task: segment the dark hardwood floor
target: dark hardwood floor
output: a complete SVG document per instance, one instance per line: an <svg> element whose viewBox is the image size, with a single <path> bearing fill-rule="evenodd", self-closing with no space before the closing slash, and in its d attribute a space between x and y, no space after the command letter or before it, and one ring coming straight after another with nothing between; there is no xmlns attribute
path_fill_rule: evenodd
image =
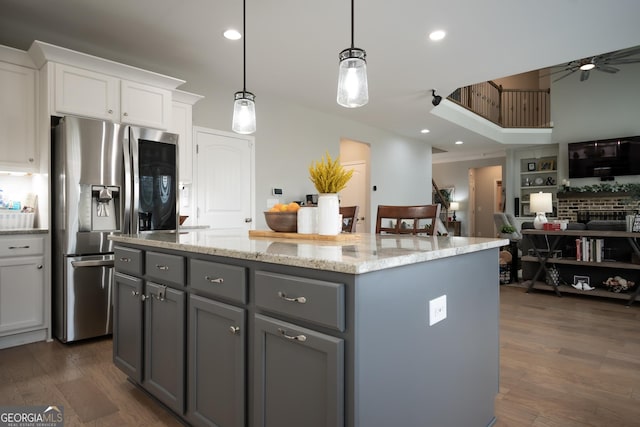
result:
<svg viewBox="0 0 640 427"><path fill-rule="evenodd" d="M627 309L620 300L609 300L575 296L558 297L546 292L525 293L523 289L501 286L501 337L500 392L496 399L497 427L543 427L604 426L619 427L640 425L640 303ZM113 365L111 358L111 340L102 339L64 346L60 342L38 343L0 350L0 404L13 406L58 404L64 406L65 426L176 426L181 425L170 413L126 380L125 376Z"/></svg>

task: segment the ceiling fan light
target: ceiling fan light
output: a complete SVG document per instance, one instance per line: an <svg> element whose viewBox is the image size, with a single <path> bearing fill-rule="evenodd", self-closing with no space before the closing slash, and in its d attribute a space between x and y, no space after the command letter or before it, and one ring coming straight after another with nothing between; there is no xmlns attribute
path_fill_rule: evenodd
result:
<svg viewBox="0 0 640 427"><path fill-rule="evenodd" d="M232 130L239 134L253 134L256 130L255 96L252 92L240 91L235 93L234 109L233 114Z"/></svg>
<svg viewBox="0 0 640 427"><path fill-rule="evenodd" d="M581 69L579 70L585 71L592 70L596 66L593 62L589 62L589 63L584 64L579 67Z"/></svg>
<svg viewBox="0 0 640 427"><path fill-rule="evenodd" d="M340 63L337 96L337 103L343 107L352 108L360 107L368 103L368 86L366 64L366 52L358 48L349 48L343 50L339 55Z"/></svg>

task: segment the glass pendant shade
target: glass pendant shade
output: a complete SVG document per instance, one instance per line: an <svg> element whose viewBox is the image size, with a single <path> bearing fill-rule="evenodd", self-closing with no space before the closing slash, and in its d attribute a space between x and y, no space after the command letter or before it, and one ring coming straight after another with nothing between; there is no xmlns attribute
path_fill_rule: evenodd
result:
<svg viewBox="0 0 640 427"><path fill-rule="evenodd" d="M366 65L366 51L356 48L350 48L342 51L339 55L340 60L337 96L337 103L342 106L349 108L354 108L362 106L368 103L368 87Z"/></svg>
<svg viewBox="0 0 640 427"><path fill-rule="evenodd" d="M235 92L235 98L233 115L232 130L237 133L242 134L250 134L256 131L255 97L252 93L244 91Z"/></svg>

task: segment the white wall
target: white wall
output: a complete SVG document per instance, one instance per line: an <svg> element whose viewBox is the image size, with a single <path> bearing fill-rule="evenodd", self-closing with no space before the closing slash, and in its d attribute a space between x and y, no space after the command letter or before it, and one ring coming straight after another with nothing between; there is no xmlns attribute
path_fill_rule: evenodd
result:
<svg viewBox="0 0 640 427"><path fill-rule="evenodd" d="M620 65L620 72L613 74L592 70L588 79L581 83L577 72L551 85L551 113L554 126L552 137L554 141L559 143L558 173L558 182L568 178L567 143L628 136L640 135L640 64ZM599 183L598 179L593 178L571 179L571 186L581 186ZM623 183L639 181L637 175L627 177L616 177L617 182Z"/></svg>
<svg viewBox="0 0 640 427"><path fill-rule="evenodd" d="M469 181L468 177L469 169L493 166L502 166L503 175L505 170L505 156L498 158L494 158L473 160L457 162L433 164L432 171L434 179L439 188L444 188L455 187L455 201L460 202L460 210L456 212L456 217L461 223L461 235L465 236L469 236L469 212L473 207L469 207ZM489 187L493 187L493 179L486 182L476 182L476 186ZM503 183L505 182L503 177Z"/></svg>
<svg viewBox="0 0 640 427"><path fill-rule="evenodd" d="M377 186L377 191L370 193L370 212L379 204L418 204L431 202L431 146L419 141L399 136L368 126L363 125L347 118L349 111L345 110L344 116L334 116L299 106L293 106L267 94L256 93L257 129L256 135L256 229L266 228L262 211L266 210L266 200L271 197L271 188L276 187L284 189L283 201L303 200L306 194L317 192L308 177L308 168L312 161L318 160L328 151L333 158L339 155L341 139L345 138L371 144L371 186ZM191 84L186 90L205 95L204 99L196 104L193 111L194 125L229 131L231 124L233 105L232 91L230 96L217 95Z"/></svg>

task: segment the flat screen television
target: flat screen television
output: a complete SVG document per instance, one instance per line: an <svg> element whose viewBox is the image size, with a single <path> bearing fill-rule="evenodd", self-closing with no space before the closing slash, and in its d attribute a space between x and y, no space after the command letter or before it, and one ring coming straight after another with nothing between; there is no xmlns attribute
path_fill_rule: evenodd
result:
<svg viewBox="0 0 640 427"><path fill-rule="evenodd" d="M640 136L570 143L568 144L569 178L585 178L589 177L606 178L629 175L640 175Z"/></svg>

